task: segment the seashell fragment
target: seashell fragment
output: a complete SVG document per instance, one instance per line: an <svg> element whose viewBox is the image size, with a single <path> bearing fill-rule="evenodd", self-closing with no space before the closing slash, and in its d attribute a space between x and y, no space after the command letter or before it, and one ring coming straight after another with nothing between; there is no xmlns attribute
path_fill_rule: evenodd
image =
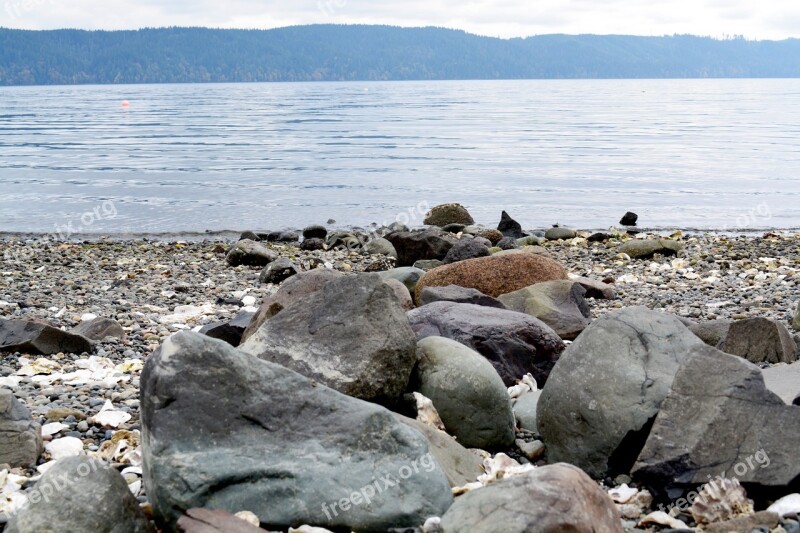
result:
<svg viewBox="0 0 800 533"><path fill-rule="evenodd" d="M800 494L794 493L795 494L788 495L780 499L771 505L766 511L775 513L781 516L782 518L788 515L800 513Z"/></svg>
<svg viewBox="0 0 800 533"><path fill-rule="evenodd" d="M442 431L446 431L443 423L431 400L418 392L414 392L413 395L416 401L417 412L417 420L429 426L433 427Z"/></svg>
<svg viewBox="0 0 800 533"><path fill-rule="evenodd" d="M688 526L681 520L674 518L662 511L656 511L648 515L638 523L638 527L644 527L652 525L659 525L668 527L674 529L688 529Z"/></svg>
<svg viewBox="0 0 800 533"><path fill-rule="evenodd" d="M744 489L736 479L719 478L702 486L690 509L691 514L698 524L707 524L729 520L738 516L754 514L753 501L748 499Z"/></svg>

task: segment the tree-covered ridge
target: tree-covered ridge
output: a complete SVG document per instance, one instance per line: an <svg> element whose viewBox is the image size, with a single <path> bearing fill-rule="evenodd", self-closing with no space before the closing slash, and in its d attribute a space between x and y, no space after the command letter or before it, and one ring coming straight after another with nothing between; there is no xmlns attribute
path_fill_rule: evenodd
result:
<svg viewBox="0 0 800 533"><path fill-rule="evenodd" d="M0 85L213 82L467 79L578 78L800 77L800 40L750 41L741 38L724 40L690 36L654 37L574 35L548 35L509 40L477 36L460 31L437 28L403 28L380 26L311 25L268 30L227 30L196 28L168 28L127 31L93 31L71 30L37 31L0 29Z"/></svg>

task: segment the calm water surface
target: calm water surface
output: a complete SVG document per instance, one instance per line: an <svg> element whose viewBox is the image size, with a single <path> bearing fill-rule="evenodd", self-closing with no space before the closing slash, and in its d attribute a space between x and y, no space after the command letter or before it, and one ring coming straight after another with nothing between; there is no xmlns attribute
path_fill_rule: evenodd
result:
<svg viewBox="0 0 800 533"><path fill-rule="evenodd" d="M585 228L608 228L627 210L639 212L641 224L651 228L800 228L800 80L582 80L570 81L423 82L100 86L0 88L0 231L49 232L62 228L101 233L203 232L230 229L276 229L337 220L341 225L389 222L418 205L457 201L467 205L479 223L496 224L503 208L529 228L557 223Z"/></svg>

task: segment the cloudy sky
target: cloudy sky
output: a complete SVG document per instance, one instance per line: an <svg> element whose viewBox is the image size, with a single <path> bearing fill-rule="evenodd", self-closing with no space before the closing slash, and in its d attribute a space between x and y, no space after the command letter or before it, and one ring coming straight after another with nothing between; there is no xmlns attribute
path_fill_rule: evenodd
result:
<svg viewBox="0 0 800 533"><path fill-rule="evenodd" d="M357 23L414 26L432 25L463 29L477 34L506 37L525 36L550 33L575 33L657 35L684 33L716 36L743 35L749 38L774 39L800 36L800 2L789 0L604 0L417 0L395 1L366 0L10 0L0 0L0 26L33 29L73 27L91 29L126 29L150 26L186 25L234 28L271 28L298 24L321 23Z"/></svg>

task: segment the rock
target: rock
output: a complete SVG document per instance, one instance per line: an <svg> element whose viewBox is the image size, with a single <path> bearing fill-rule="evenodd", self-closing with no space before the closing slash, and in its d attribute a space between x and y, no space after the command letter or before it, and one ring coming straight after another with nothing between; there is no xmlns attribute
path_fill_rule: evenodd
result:
<svg viewBox="0 0 800 533"><path fill-rule="evenodd" d="M348 276L330 281L319 290L291 304L266 322L240 346L242 351L284 366L348 395L362 399L390 405L399 402L406 387L416 360L416 341L400 303L389 286L376 274L362 274L357 276Z"/></svg>
<svg viewBox="0 0 800 533"><path fill-rule="evenodd" d="M117 532L148 533L153 531L123 477L117 471L98 460L85 456L62 458L44 473L33 489L27 492L28 502L19 512L12 516L5 533L26 533L55 531L74 532Z"/></svg>
<svg viewBox="0 0 800 533"><path fill-rule="evenodd" d="M481 257L487 257L491 255L488 248L482 244L471 239L458 240L441 262L444 264L449 264L470 259Z"/></svg>
<svg viewBox="0 0 800 533"><path fill-rule="evenodd" d="M263 269L259 277L259 281L262 283L268 283L277 284L297 274L299 271L296 265L290 260L284 257L279 257Z"/></svg>
<svg viewBox="0 0 800 533"><path fill-rule="evenodd" d="M457 442L453 437L442 431L416 420L395 413L394 416L403 423L417 430L427 439L430 450L437 463L442 469L451 487L459 487L476 481L478 477L484 473L481 457L467 449Z"/></svg>
<svg viewBox="0 0 800 533"><path fill-rule="evenodd" d="M777 395L788 405L792 405L795 399L800 393L800 362L787 365L778 365L769 367L762 370L763 378L766 386L769 390Z"/></svg>
<svg viewBox="0 0 800 533"><path fill-rule="evenodd" d="M714 320L702 322L688 326L690 331L708 345L715 347L725 338L732 323L730 320Z"/></svg>
<svg viewBox="0 0 800 533"><path fill-rule="evenodd" d="M24 320L11 320L0 318L0 351L19 352L30 354L52 355L59 353L70 353L79 354L92 352L92 345L89 339L77 334L66 332L43 323Z"/></svg>
<svg viewBox="0 0 800 533"><path fill-rule="evenodd" d="M590 235L587 240L591 243L602 242L607 241L611 239L611 235L605 233L600 232Z"/></svg>
<svg viewBox="0 0 800 533"><path fill-rule="evenodd" d="M238 346L241 342L242 336L255 315L255 313L247 311L241 311L231 320L212 323L202 327L198 332L210 337L222 340L233 346Z"/></svg>
<svg viewBox="0 0 800 533"><path fill-rule="evenodd" d="M800 460L796 445L800 436L800 409L788 405L766 388L760 369L742 358L727 354L703 344L691 350L686 361L675 377L670 393L664 401L645 445L638 458L633 472L634 478L645 483L654 494L670 497L707 482L710 477L733 476L747 489L748 496L755 499L768 498L775 494L791 492L800 474Z"/></svg>
<svg viewBox="0 0 800 533"><path fill-rule="evenodd" d="M584 297L586 291L581 284L566 280L559 280L535 284L517 291L499 296L499 300L508 309L528 314L537 318L552 328L564 340L574 340L591 322L591 311Z"/></svg>
<svg viewBox="0 0 800 533"><path fill-rule="evenodd" d="M361 250L363 243L359 238L352 234L339 232L329 235L326 241L326 245L329 250L333 249L338 250L345 250L353 252L357 252Z"/></svg>
<svg viewBox="0 0 800 533"><path fill-rule="evenodd" d="M231 248L226 257L226 260L229 265L234 267L242 265L251 266L265 266L272 262L278 258L278 254L259 243L249 239L245 239L238 242Z"/></svg>
<svg viewBox="0 0 800 533"><path fill-rule="evenodd" d="M664 256L675 256L683 250L683 245L677 241L666 239L631 239L619 247L618 251L625 254L635 259L651 259L657 254Z"/></svg>
<svg viewBox="0 0 800 533"><path fill-rule="evenodd" d="M512 405L512 408L519 428L538 434L537 417L537 408L539 399L541 395L541 391L537 390L526 393L515 400Z"/></svg>
<svg viewBox="0 0 800 533"><path fill-rule="evenodd" d="M439 260L419 260L414 263L413 267L420 270L427 271L431 270L440 266L442 266L443 262Z"/></svg>
<svg viewBox="0 0 800 533"><path fill-rule="evenodd" d="M632 212L627 212L620 221L620 225L627 226L636 226L638 219L638 215Z"/></svg>
<svg viewBox="0 0 800 533"><path fill-rule="evenodd" d="M417 261L423 259L432 259L443 260L457 240L450 234L437 230L431 230L408 232L396 232L388 234L385 238L392 244L397 252L398 266L411 266Z"/></svg>
<svg viewBox="0 0 800 533"><path fill-rule="evenodd" d="M614 286L600 281L589 278L570 275L569 279L581 285L586 291L585 297L588 298L612 300L616 298Z"/></svg>
<svg viewBox="0 0 800 533"><path fill-rule="evenodd" d="M563 343L553 330L542 322L528 315L501 309L448 302L436 302L408 312L408 319L419 340L433 336L445 337L461 343L476 351L488 359L508 387L528 373L532 373L536 381L543 384L564 348Z"/></svg>
<svg viewBox="0 0 800 533"><path fill-rule="evenodd" d="M186 331L171 336L147 362L141 378L144 484L158 524L170 531L184 510L201 507L236 512L245 509L256 514L261 522L278 529L304 524L359 531L384 531L390 527L416 526L431 516L440 516L453 501L445 475L433 459L424 436L400 422L386 409L339 393L283 367L252 357L222 342Z"/></svg>
<svg viewBox="0 0 800 533"><path fill-rule="evenodd" d="M312 225L305 228L302 233L304 239L325 239L328 233L327 229L323 226L319 225Z"/></svg>
<svg viewBox="0 0 800 533"><path fill-rule="evenodd" d="M417 344L417 362L412 379L412 388L432 401L448 433L454 436L460 444L469 448L492 449L507 447L513 443L515 422L506 386L490 362L478 353L454 340L438 337L427 337Z"/></svg>
<svg viewBox="0 0 800 533"><path fill-rule="evenodd" d="M550 241L563 240L567 240L574 239L577 235L576 231L572 229L561 227L554 227L547 230L545 234L545 238Z"/></svg>
<svg viewBox="0 0 800 533"><path fill-rule="evenodd" d="M419 268L413 267L401 267L378 273L379 276L383 279L396 279L405 285L409 290L413 295L419 279L425 274L425 271Z"/></svg>
<svg viewBox="0 0 800 533"><path fill-rule="evenodd" d="M247 240L258 241L262 240L256 232L250 231L245 231L240 235L239 240Z"/></svg>
<svg viewBox="0 0 800 533"><path fill-rule="evenodd" d="M477 233L475 237L480 237L489 240L492 245L498 244L504 237L503 233L498 230L492 229L483 229Z"/></svg>
<svg viewBox="0 0 800 533"><path fill-rule="evenodd" d="M426 225L432 225L442 227L452 224L460 224L467 225L474 224L474 220L465 207L457 203L452 203L435 206L427 213L423 223Z"/></svg>
<svg viewBox="0 0 800 533"><path fill-rule="evenodd" d="M200 508L187 510L186 514L180 517L177 522L177 531L185 533L265 533L266 531L247 522L234 515L221 510L212 510Z"/></svg>
<svg viewBox="0 0 800 533"><path fill-rule="evenodd" d="M382 281L390 287L401 306L404 311L408 311L414 308L414 304L408 289L403 283L395 279L386 279Z"/></svg>
<svg viewBox="0 0 800 533"><path fill-rule="evenodd" d="M546 533L574 532L623 533L619 511L608 495L591 479L576 467L566 464L555 464L538 468L524 475L502 479L483 488L469 492L458 498L442 518L441 525L444 532L496 533L525 533L529 532Z"/></svg>
<svg viewBox="0 0 800 533"><path fill-rule="evenodd" d="M43 450L43 445L40 425L32 421L31 413L23 404L16 399L10 390L0 387L0 464L7 464L13 467L30 467L36 465L37 461Z"/></svg>
<svg viewBox="0 0 800 533"><path fill-rule="evenodd" d="M562 355L544 386L537 410L538 428L546 445L549 462L568 462L581 468L595 478L628 473L647 436L651 424L669 390L676 372L688 356L689 349L703 344L675 316L639 307L631 307L607 315L593 322Z"/></svg>
<svg viewBox="0 0 800 533"><path fill-rule="evenodd" d="M462 233L467 225L461 224L453 223L440 227L444 231L454 234Z"/></svg>
<svg viewBox="0 0 800 533"><path fill-rule="evenodd" d="M796 352L797 346L788 330L780 323L763 318L753 318L737 321L731 324L725 337L718 345L719 349L728 353L742 357L753 363L790 363L797 360Z"/></svg>
<svg viewBox="0 0 800 533"><path fill-rule="evenodd" d="M519 246L516 239L509 237L505 237L497 243L497 247L503 250L511 250L519 248Z"/></svg>
<svg viewBox="0 0 800 533"><path fill-rule="evenodd" d="M767 532L778 526L780 520L779 516L773 513L762 511L749 516L743 516L731 519L726 521L709 524L704 527L704 532L711 533L727 533L739 531L748 533L755 531L759 532L764 530L760 528L766 528Z"/></svg>
<svg viewBox="0 0 800 533"><path fill-rule="evenodd" d="M341 278L345 275L336 270L320 268L298 274L290 278L282 284L275 294L266 298L252 319L242 336L242 342L248 339L267 320L294 302L319 290L327 283L332 280Z"/></svg>
<svg viewBox="0 0 800 533"><path fill-rule="evenodd" d="M111 337L121 339L125 338L125 332L123 328L117 321L106 318L99 317L91 320L81 322L79 325L72 329L71 333L81 336L94 341L100 341L106 338Z"/></svg>
<svg viewBox="0 0 800 533"><path fill-rule="evenodd" d="M275 231L267 234L264 240L269 242L288 243L294 243L299 241L300 237L298 233L291 231Z"/></svg>
<svg viewBox="0 0 800 533"><path fill-rule="evenodd" d="M498 255L468 260L440 267L426 273L416 285L415 299L419 304L422 290L427 287L455 285L476 289L494 298L540 282L567 278L566 270L554 260L533 254L523 253L512 253L507 255Z"/></svg>
<svg viewBox="0 0 800 533"><path fill-rule="evenodd" d="M363 248L364 252L374 255L383 255L396 258L398 257L397 252L391 242L384 238L376 238L366 243Z"/></svg>
<svg viewBox="0 0 800 533"><path fill-rule="evenodd" d="M477 305L502 309L507 308L498 300L486 295L475 289L461 287L457 285L450 285L442 287L426 287L421 293L421 305L427 305L439 301L445 301Z"/></svg>
<svg viewBox="0 0 800 533"><path fill-rule="evenodd" d="M321 239L314 238L310 239L306 239L302 242L300 246L301 250L308 251L319 251L325 249L325 241Z"/></svg>
<svg viewBox="0 0 800 533"><path fill-rule="evenodd" d="M510 237L516 239L522 238L528 235L522 231L521 225L510 217L506 211L502 211L501 220L498 225L497 230L505 237ZM500 241L494 241L490 239L494 243ZM480 235L488 238L486 235Z"/></svg>
<svg viewBox="0 0 800 533"><path fill-rule="evenodd" d="M795 331L800 331L800 302L799 302L793 319L792 326Z"/></svg>
<svg viewBox="0 0 800 533"><path fill-rule="evenodd" d="M543 243L543 240L538 237L532 235L516 239L515 241L517 245L516 247L539 246Z"/></svg>

